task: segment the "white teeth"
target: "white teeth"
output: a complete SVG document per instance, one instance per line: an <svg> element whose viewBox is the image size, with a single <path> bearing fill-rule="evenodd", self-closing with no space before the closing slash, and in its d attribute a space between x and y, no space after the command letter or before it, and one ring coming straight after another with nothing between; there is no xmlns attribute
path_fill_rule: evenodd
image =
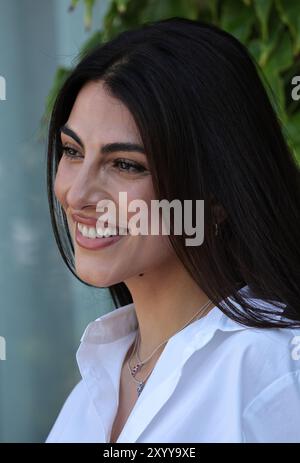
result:
<svg viewBox="0 0 300 463"><path fill-rule="evenodd" d="M96 229L89 227L88 232L88 233L89 238L93 238L92 239L96 238Z"/></svg>
<svg viewBox="0 0 300 463"><path fill-rule="evenodd" d="M117 234L116 228L112 227L108 228L102 228L98 226L98 228L93 227L89 227L78 222L78 224L77 222L78 229L83 236L92 239L109 237L110 236L116 236Z"/></svg>
<svg viewBox="0 0 300 463"><path fill-rule="evenodd" d="M116 235L118 234L116 228L113 227L103 228L98 225L97 230L97 236L100 237L107 237L112 235Z"/></svg>
<svg viewBox="0 0 300 463"><path fill-rule="evenodd" d="M104 237L107 237L111 235L110 231L107 227L104 231Z"/></svg>

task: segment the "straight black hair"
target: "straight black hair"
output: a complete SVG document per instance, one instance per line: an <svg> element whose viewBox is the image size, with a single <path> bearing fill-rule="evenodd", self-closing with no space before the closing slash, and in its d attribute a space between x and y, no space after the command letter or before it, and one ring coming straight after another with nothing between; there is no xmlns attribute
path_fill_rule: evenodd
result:
<svg viewBox="0 0 300 463"><path fill-rule="evenodd" d="M146 23L138 28L123 32L110 41L100 45L81 60L63 85L55 102L50 122L47 167L48 196L53 230L59 249L66 264L78 279L74 266L74 252L65 214L54 194L54 180L61 153L58 129L66 122L79 91L89 81L102 81L107 91L127 106L135 121L144 145L152 176L156 199L204 200L205 238L201 246L184 246L185 235L170 235L169 239L178 257L194 280L221 311L240 324L262 328L300 326L300 255L299 251L300 235L299 217L300 195L299 168L284 138L280 122L259 76L259 69L243 44L226 32L205 22L175 17ZM116 307L132 303L132 297L125 284L121 282L109 288ZM240 291L246 284L250 290L251 298ZM219 233L215 236L215 223L218 223ZM220 210L226 213L220 221Z"/></svg>

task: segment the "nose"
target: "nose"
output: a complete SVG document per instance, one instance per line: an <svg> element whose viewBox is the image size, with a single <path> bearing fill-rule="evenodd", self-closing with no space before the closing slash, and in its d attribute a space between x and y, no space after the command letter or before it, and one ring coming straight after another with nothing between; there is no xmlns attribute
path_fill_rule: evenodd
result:
<svg viewBox="0 0 300 463"><path fill-rule="evenodd" d="M87 164L83 163L74 176L72 180L66 195L66 200L68 208L78 211L87 205L87 204L96 206L97 202L108 197L107 191L105 189L105 180L93 163Z"/></svg>

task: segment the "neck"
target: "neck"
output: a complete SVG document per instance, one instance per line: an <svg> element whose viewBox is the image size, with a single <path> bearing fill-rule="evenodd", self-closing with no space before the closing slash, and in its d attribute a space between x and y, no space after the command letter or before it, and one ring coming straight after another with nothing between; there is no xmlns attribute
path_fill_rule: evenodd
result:
<svg viewBox="0 0 300 463"><path fill-rule="evenodd" d="M142 276L135 276L125 282L132 295L138 321L140 338L139 349L139 355L141 359L147 358L154 350L157 346L183 328L186 323L193 317L200 318L208 313L215 304L211 303L197 315L200 309L208 303L209 299L206 295L189 275L180 262L176 260L172 265L168 264L167 269L161 267L152 272L144 272ZM161 352L165 344L157 351Z"/></svg>

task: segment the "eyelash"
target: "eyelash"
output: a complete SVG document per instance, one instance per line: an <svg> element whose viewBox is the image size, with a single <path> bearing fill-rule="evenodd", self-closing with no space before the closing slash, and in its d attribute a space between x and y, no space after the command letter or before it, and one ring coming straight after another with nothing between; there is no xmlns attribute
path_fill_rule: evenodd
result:
<svg viewBox="0 0 300 463"><path fill-rule="evenodd" d="M129 168L133 168L135 172L136 172L140 173L145 171L146 170L144 167L137 163L133 162L129 162L128 160L121 158L113 160L113 164L115 168L118 164L123 164L123 166L125 165L128 167L125 169L119 169L122 171L129 172ZM77 150L69 146L63 144L62 148L62 152L70 161L74 160L79 157L75 154L76 153L79 154ZM73 151L74 154L69 153Z"/></svg>

